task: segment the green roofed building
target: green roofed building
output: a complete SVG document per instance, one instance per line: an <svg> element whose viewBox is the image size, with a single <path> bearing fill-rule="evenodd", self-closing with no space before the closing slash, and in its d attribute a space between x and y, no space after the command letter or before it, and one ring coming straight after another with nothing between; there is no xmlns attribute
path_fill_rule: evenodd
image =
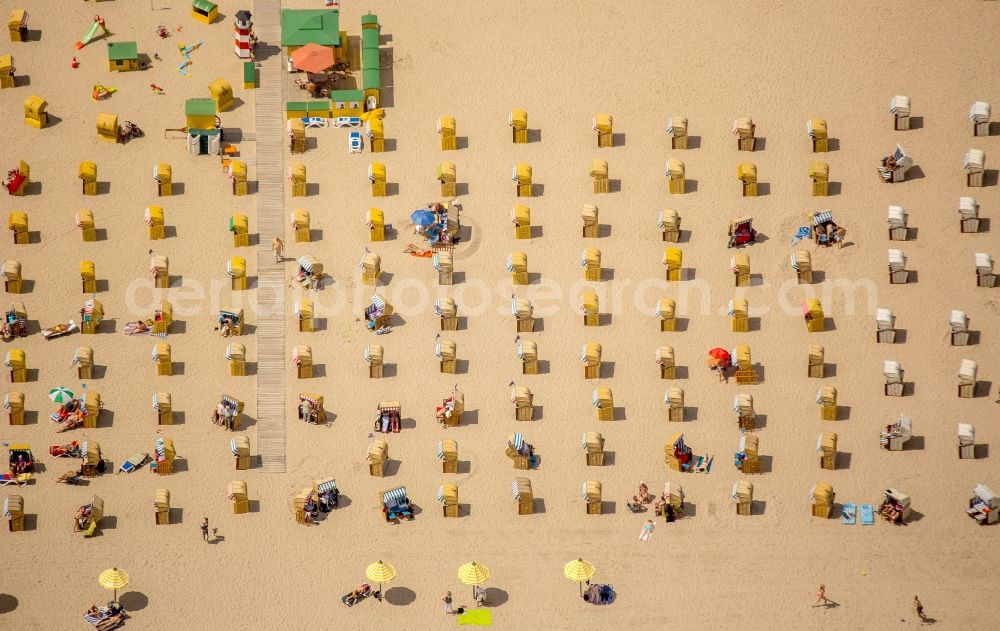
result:
<svg viewBox="0 0 1000 631"><path fill-rule="evenodd" d="M107 43L109 71L131 71L139 69L139 62L137 49L137 45L135 41L126 41L122 42L111 42Z"/></svg>
<svg viewBox="0 0 1000 631"><path fill-rule="evenodd" d="M333 48L337 50L346 50L346 33L341 34L339 24L339 10L307 10L283 9L281 13L281 46L286 48L287 53L291 54L295 49L310 43ZM337 55L338 59L346 57L346 53Z"/></svg>
<svg viewBox="0 0 1000 631"><path fill-rule="evenodd" d="M362 61L362 84L365 100L365 109L369 110L380 107L381 80L379 51L380 37L380 26L376 15L369 13L361 17L362 30L361 35Z"/></svg>
<svg viewBox="0 0 1000 631"><path fill-rule="evenodd" d="M186 126L190 129L199 129L206 130L215 128L216 106L214 100L210 98L194 98L186 100L185 105Z"/></svg>
<svg viewBox="0 0 1000 631"><path fill-rule="evenodd" d="M331 112L331 117L347 116L354 117L360 116L364 110L364 105L365 93L361 90L334 90L330 92Z"/></svg>

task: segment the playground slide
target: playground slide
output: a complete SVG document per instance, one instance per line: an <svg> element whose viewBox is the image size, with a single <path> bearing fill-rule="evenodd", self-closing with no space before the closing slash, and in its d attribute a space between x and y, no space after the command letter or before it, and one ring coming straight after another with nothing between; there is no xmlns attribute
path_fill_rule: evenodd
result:
<svg viewBox="0 0 1000 631"><path fill-rule="evenodd" d="M96 21L94 21L89 29L83 39L77 42L75 46L77 50L81 49L91 42L99 28L100 28L100 24Z"/></svg>

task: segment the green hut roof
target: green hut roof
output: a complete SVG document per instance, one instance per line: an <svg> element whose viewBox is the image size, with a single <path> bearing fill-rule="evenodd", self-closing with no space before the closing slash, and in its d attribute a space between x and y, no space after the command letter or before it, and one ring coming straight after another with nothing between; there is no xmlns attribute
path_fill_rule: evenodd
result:
<svg viewBox="0 0 1000 631"><path fill-rule="evenodd" d="M212 98L192 98L185 101L185 116L214 116L216 107Z"/></svg>
<svg viewBox="0 0 1000 631"><path fill-rule="evenodd" d="M109 61L117 61L134 60L138 58L137 45L136 41L125 41L123 42L110 42L107 44Z"/></svg>
<svg viewBox="0 0 1000 631"><path fill-rule="evenodd" d="M362 90L335 90L330 92L330 100L335 101L364 101L364 94Z"/></svg>
<svg viewBox="0 0 1000 631"><path fill-rule="evenodd" d="M305 10L283 9L281 15L281 46L301 46L310 43L326 46L339 47L341 43L339 25L339 10Z"/></svg>
<svg viewBox="0 0 1000 631"><path fill-rule="evenodd" d="M364 29L361 31L362 49L373 48L378 48L380 41L380 37L378 29Z"/></svg>
<svg viewBox="0 0 1000 631"><path fill-rule="evenodd" d="M361 25L372 24L378 24L378 17L374 14L369 13L361 17Z"/></svg>
<svg viewBox="0 0 1000 631"><path fill-rule="evenodd" d="M363 89L380 89L381 86L380 69L367 69L363 71Z"/></svg>
<svg viewBox="0 0 1000 631"><path fill-rule="evenodd" d="M192 7L201 11L207 14L212 11L217 9L217 5L213 3L208 0L193 0Z"/></svg>

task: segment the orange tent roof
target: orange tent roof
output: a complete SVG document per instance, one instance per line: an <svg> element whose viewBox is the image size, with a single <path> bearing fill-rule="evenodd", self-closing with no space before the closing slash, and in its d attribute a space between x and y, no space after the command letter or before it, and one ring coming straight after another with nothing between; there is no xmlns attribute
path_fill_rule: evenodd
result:
<svg viewBox="0 0 1000 631"><path fill-rule="evenodd" d="M320 73L332 67L336 62L333 49L313 43L309 43L293 51L291 56L294 67L305 72Z"/></svg>

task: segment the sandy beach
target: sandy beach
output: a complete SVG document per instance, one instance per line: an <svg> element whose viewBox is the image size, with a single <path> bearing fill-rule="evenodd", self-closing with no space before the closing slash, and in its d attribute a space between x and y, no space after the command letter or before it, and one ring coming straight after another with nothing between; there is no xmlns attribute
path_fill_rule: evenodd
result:
<svg viewBox="0 0 1000 631"><path fill-rule="evenodd" d="M27 424L2 426L0 442L30 444L38 463L31 484L2 490L25 498L25 531L0 530L6 561L0 585L0 628L84 628L83 612L110 599L96 577L111 566L127 569L132 583L119 595L131 628L375 628L402 623L419 630L457 625L442 609L441 593L451 589L458 605L474 605L455 572L470 560L488 565L487 604L495 627L507 629L651 628L688 622L710 628L867 628L916 625L914 594L944 630L981 624L997 591L1000 525L978 527L965 513L977 483L1000 491L995 358L1000 351L1000 289L976 287L975 253L997 256L999 123L988 137L974 137L967 113L973 101L1000 102L995 74L1000 52L989 45L1000 23L994 4L972 0L885 5L728 2L631 3L341 2L340 24L355 46L365 12L378 15L386 152L349 154L347 129L308 129L306 153L293 155L283 138L282 166L306 164L309 196L283 198L284 279L291 279L303 254L321 261L327 276L319 292L283 281L284 471L261 467L260 429L282 424L257 412L263 361L258 288L275 234L260 232L258 90L243 88L241 62L233 53L233 15L277 5L218 0L220 16L211 26L192 20L189 1L65 3L20 0L29 15L29 41L0 44L16 61L17 85L0 91L6 123L0 158L4 172L26 161L32 183L23 198L0 193L0 217L26 210L33 242L15 245L8 230L0 244L0 259L22 263L25 293L0 295L1 303L24 302L31 334L0 346L25 350L30 381L12 384L5 368L0 393L24 392ZM248 165L251 195L234 197L218 156L189 156L183 135L185 99L209 96L208 83L222 76L232 83L236 104L220 116L226 139ZM402 252L408 243L427 246L410 224L411 211L442 199L434 171L442 160L456 163L463 240L454 248L455 285L440 287L431 260ZM57 433L47 392L58 385L82 391L72 359L78 346L93 347L96 368L85 386L105 401L98 427ZM93 260L106 317L98 333L44 340L38 330L80 316L79 261ZM911 496L913 513L906 526L841 524L842 504L878 503L891 487ZM763 473L747 476L732 465L741 436L731 402L738 393L753 394ZM291 506L294 493L326 476L337 479L341 505L313 526L296 524ZM371 477L365 459L378 402L399 401L403 430L389 435L386 478ZM98 440L109 471L76 486L55 481L79 462L49 456L49 445ZM673 523L625 509L642 480L656 496L668 481L686 492L686 515ZM721 383L705 364L708 349L749 344L759 384ZM762 239L744 249L751 261L751 286L735 288L726 233L731 217L750 215ZM585 558L618 596L609 607L586 604L562 573L566 561ZM788 244L809 213L825 209L848 231L843 249ZM133 452L152 452L158 436L173 438L179 457L172 476L114 473ZM537 326L519 339L538 343L539 375L522 375L510 295L532 300ZM261 35L259 85L281 83L283 102L305 100L284 68L285 52ZM382 602L340 603L378 559L397 568ZM678 432L697 455L715 456L708 474L668 471L663 445ZM109 72L105 41L135 40L153 67L137 72ZM166 339L124 334L127 322L150 317L163 299L173 303L175 321ZM97 140L98 113L136 122L146 135L122 145ZM415 520L386 524L378 495L404 485L417 510ZM396 307L391 333L378 336L366 329L362 313L375 292ZM105 500L105 516L94 538L72 531L73 513L96 494ZM875 166L900 144L915 161L903 183L882 184ZM222 394L245 402L243 427L230 433L209 420ZM540 466L517 472L503 452L515 431L536 447ZM913 436L902 452L880 449L879 432L902 415L912 418ZM297 420L298 394L323 394L330 423L320 427ZM443 428L433 414L457 385L467 405L461 426ZM227 340L213 328L225 304L246 310L245 335ZM985 187L967 187L961 159L971 147L986 151ZM811 517L809 490L828 481L836 493L833 519ZM959 196L975 197L984 221L979 234L959 233ZM41 131L23 123L22 102L34 93L48 101L49 125ZM517 516L510 482L521 475L533 484L536 514ZM838 469L821 470L815 442L824 430L838 433ZM532 389L536 420L515 421L510 382ZM457 343L458 374L441 374L434 348L437 334ZM740 152L729 127L744 115L756 123L757 151ZM587 467L580 434L601 431L607 454L603 467ZM807 169L814 159L829 163L831 196L813 198ZM726 305L737 295L750 301L751 331L733 333ZM884 396L883 360L897 360L904 370L904 397ZM585 379L579 352L591 340L604 347L600 379ZM754 483L754 514L738 516L729 492L739 479ZM805 122L817 116L829 123L830 152L813 154ZM839 420L821 421L815 392L826 384L839 391ZM909 216L909 240L889 241L885 211L901 205ZM601 327L585 327L577 302L586 288L600 295ZM911 130L896 131L887 106L894 94L911 97ZM458 303L460 329L441 332L433 304L443 296ZM310 211L314 240L296 244L287 217L296 207ZM459 485L460 517L446 519L435 497L444 481ZM950 310L967 313L974 344L949 345ZM663 208L681 215L681 243L663 243L656 219ZM896 317L896 344L876 343L875 309L889 308ZM961 360L978 361L976 397L955 396ZM670 116L688 117L690 148L673 151L665 127ZM518 199L510 170L519 161L533 166L534 197ZM807 332L800 304L813 296L825 307L825 332ZM587 515L580 485L589 479L603 483L604 515ZM375 206L395 228L385 242L370 242L365 213ZM808 249L815 272L812 285L797 285L788 254ZM255 467L236 472L229 442L235 434L249 437ZM300 333L292 305L303 295L314 301L318 330ZM150 204L164 207L167 239L149 241L143 212ZM505 261L514 250L527 253L530 284L513 287ZM248 376L231 377L225 348L231 340L247 345ZM358 264L366 249L382 256L379 287L364 286ZM585 282L579 254L589 246L602 250L602 281ZM669 195L665 164L672 157L686 163L687 193ZM175 195L159 199L151 172L156 161L172 164ZM685 422L668 422L664 394L671 385L685 389ZM600 112L614 116L614 147L600 149L590 120ZM171 392L176 424L159 427L150 399L155 392ZM614 421L599 421L590 397L598 385L613 389ZM974 424L978 458L958 459L956 424ZM435 123L443 115L457 120L458 151L441 151ZM520 202L531 209L532 239L516 240L509 210ZM684 280L667 283L662 259L665 246L682 248ZM654 312L661 297L677 301L678 330L662 333ZM249 216L251 247L235 248L227 226L234 212ZM444 437L458 441L458 473L443 473L435 449ZM742 197L736 165L749 161L759 170L758 197ZM235 515L225 490L232 480L246 480L251 512ZM507 115L517 107L528 111L529 144L513 144ZM226 266L233 255L247 258L248 290L232 292ZM173 347L173 376L157 376L150 349L163 340ZM98 164L98 196L83 196L76 169L86 159ZM588 171L595 157L609 163L610 193L594 195ZM889 284L886 251L905 251L909 283ZM367 173L373 160L386 165L389 196L373 199ZM674 348L678 378L661 380L654 352L664 344ZM311 345L315 376L297 380L291 349ZM170 257L171 287L153 288L150 254ZM171 493L171 524L155 525L152 502L158 487ZM371 380L363 354L370 343L384 346L384 377ZM93 210L98 240L84 243L73 216L84 207ZM809 344L825 346L826 377L806 376ZM113 35L74 50L98 12ZM581 237L583 205L599 206L600 237ZM184 77L178 45L201 42ZM89 98L95 82L117 89L107 101ZM220 536L206 545L198 527L204 516ZM837 606L811 607L820 583ZM321 0L292 0L284 8L323 8ZM637 541L646 518L657 522L649 542Z"/></svg>

